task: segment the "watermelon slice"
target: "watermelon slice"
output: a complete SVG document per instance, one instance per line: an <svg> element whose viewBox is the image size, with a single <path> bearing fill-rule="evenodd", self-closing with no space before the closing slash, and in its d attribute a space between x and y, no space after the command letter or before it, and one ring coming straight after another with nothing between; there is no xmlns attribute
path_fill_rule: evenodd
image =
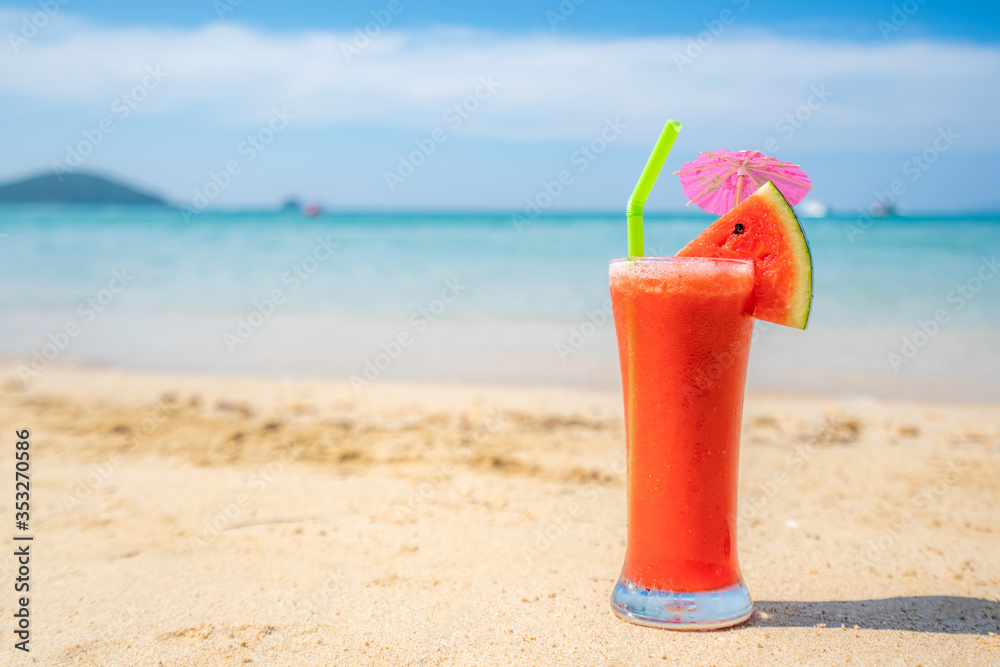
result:
<svg viewBox="0 0 1000 667"><path fill-rule="evenodd" d="M804 329L809 317L812 292L812 269L810 251L803 232L791 207L779 191L771 182L767 182L752 195L715 222L677 253L678 257L730 258L752 260L755 266L754 317L770 322Z"/></svg>

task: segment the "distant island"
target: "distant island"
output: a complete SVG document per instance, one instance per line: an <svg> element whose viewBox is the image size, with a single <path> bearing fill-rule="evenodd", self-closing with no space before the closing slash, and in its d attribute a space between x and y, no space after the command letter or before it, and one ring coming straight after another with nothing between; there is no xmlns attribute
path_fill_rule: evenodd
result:
<svg viewBox="0 0 1000 667"><path fill-rule="evenodd" d="M97 204L132 204L165 206L169 205L165 200L152 194L146 193L97 175L82 173L69 173L67 174L46 174L6 184L0 186L0 203L52 203Z"/></svg>

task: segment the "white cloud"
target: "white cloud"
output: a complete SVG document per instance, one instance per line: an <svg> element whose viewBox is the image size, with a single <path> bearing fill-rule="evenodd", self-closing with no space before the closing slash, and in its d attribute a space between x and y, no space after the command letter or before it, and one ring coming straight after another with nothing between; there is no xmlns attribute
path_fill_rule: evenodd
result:
<svg viewBox="0 0 1000 667"><path fill-rule="evenodd" d="M275 107L289 107L301 125L368 124L408 127L421 131L441 123L442 112L474 91L478 77L491 75L502 84L463 131L484 136L515 139L576 140L590 138L602 119L617 116L644 132L630 132L625 141L644 141L670 116L684 121L689 138L699 137L706 146L740 148L743 142L780 134L775 124L805 103L814 85L833 94L796 140L799 148L887 150L923 148L937 126L952 126L967 139L958 148L1000 149L1000 129L995 121L1000 111L1000 48L936 41L860 43L792 39L728 29L680 72L675 57L690 45L687 37L612 39L608 38L496 34L477 30L441 28L419 32L386 30L348 62L341 50L354 36L326 31L263 32L226 22L191 29L109 28L76 22L72 30L45 31L15 52L5 42L0 52L0 101L26 108L107 107L114 98L138 83L146 66L160 65L170 77L140 112L152 114L195 115L204 122L244 125L259 123ZM15 23L9 13L0 17L5 34Z"/></svg>

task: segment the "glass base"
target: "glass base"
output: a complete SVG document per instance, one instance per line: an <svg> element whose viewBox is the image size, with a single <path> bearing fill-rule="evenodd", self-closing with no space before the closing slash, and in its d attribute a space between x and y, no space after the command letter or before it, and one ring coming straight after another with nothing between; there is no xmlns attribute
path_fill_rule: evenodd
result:
<svg viewBox="0 0 1000 667"><path fill-rule="evenodd" d="M623 619L642 625L679 630L709 630L722 628L738 624L748 619L752 612L752 602L748 590L743 582L717 590L700 592L678 592L646 588L621 577L612 593L611 602L614 612Z"/></svg>

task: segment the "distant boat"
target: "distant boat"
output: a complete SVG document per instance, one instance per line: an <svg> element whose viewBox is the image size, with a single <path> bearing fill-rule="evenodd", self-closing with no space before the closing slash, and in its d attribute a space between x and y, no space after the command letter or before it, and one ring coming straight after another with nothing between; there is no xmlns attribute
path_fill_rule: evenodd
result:
<svg viewBox="0 0 1000 667"><path fill-rule="evenodd" d="M872 214L877 217L894 217L907 215L906 209L895 204L886 205L880 202L878 202L872 206Z"/></svg>
<svg viewBox="0 0 1000 667"><path fill-rule="evenodd" d="M290 197L281 205L280 210L283 212L302 212L302 204L296 197Z"/></svg>
<svg viewBox="0 0 1000 667"><path fill-rule="evenodd" d="M808 199L798 204L797 209L798 213L803 217L810 218L823 218L828 215L829 209L827 205L821 201L816 199Z"/></svg>
<svg viewBox="0 0 1000 667"><path fill-rule="evenodd" d="M315 202L307 202L302 208L302 213L309 217L314 217L320 215L322 212L322 207L319 203Z"/></svg>

